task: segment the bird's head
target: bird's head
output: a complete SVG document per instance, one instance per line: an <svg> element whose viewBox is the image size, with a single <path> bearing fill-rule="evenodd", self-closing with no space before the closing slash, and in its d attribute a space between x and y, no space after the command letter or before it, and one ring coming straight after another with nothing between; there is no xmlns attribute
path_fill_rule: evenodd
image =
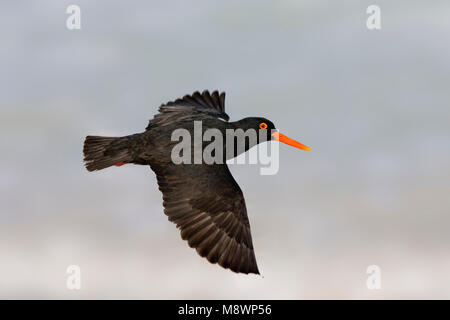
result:
<svg viewBox="0 0 450 320"><path fill-rule="evenodd" d="M290 138L278 131L272 121L262 117L248 117L250 118L245 118L239 121L239 127L243 129L243 130L252 129L256 130L259 134L258 135L258 143L273 140L279 141L294 147L304 150L309 151L310 148L295 140ZM261 136L265 138L261 139L260 136L261 132L263 135Z"/></svg>

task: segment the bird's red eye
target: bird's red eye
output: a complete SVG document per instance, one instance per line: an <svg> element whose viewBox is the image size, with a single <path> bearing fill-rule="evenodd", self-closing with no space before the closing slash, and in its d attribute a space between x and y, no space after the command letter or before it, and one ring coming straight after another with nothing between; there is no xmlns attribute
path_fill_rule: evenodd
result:
<svg viewBox="0 0 450 320"><path fill-rule="evenodd" d="M264 130L265 129L269 128L267 127L269 126L265 123L263 122L259 124L259 128Z"/></svg>

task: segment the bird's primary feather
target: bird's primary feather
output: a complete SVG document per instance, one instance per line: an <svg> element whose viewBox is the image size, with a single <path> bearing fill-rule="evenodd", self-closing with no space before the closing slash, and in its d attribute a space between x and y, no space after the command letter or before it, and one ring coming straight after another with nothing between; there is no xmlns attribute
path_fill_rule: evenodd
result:
<svg viewBox="0 0 450 320"><path fill-rule="evenodd" d="M203 257L207 258L211 263L216 263L235 272L259 274L254 252L245 202L241 189L232 176L226 164L204 165L176 165L172 164L163 166L157 165L151 165L152 170L156 173L159 188L163 194L164 211L170 221L174 222L181 231L182 238Z"/></svg>
<svg viewBox="0 0 450 320"><path fill-rule="evenodd" d="M220 118L228 121L229 117L225 112L225 92L220 93L216 90L211 94L206 89L201 95L198 91L190 95L186 95L182 98L171 101L160 106L159 111L149 123L146 129L147 130L155 126L164 126L185 120L193 119L194 120L200 115L204 116L206 115L217 118Z"/></svg>

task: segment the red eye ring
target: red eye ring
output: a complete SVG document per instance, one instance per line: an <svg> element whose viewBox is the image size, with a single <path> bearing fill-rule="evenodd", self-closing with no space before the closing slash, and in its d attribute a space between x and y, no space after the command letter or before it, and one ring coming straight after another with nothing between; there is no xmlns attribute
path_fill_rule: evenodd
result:
<svg viewBox="0 0 450 320"><path fill-rule="evenodd" d="M265 123L263 122L259 124L259 128L264 130L268 128L268 125Z"/></svg>

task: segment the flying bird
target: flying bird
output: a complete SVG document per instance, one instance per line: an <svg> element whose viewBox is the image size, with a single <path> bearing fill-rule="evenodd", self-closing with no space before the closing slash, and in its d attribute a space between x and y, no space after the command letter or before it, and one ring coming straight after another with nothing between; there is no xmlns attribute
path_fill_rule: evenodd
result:
<svg viewBox="0 0 450 320"><path fill-rule="evenodd" d="M88 171L94 171L113 166L121 166L125 164L149 165L156 175L159 188L163 196L164 214L180 229L182 238L203 257L212 263L216 263L237 273L259 273L254 251L245 201L241 189L231 174L226 163L176 164L172 161L171 150L179 141L172 141L172 132L177 129L185 129L192 133L194 129L193 121L201 121L203 130L214 128L225 134L226 129L253 129L266 131L265 139L258 138L256 142L238 141L231 153L223 152L225 160L235 157L261 142L269 140L276 140L304 150L309 150L308 147L280 133L269 119L258 117L250 117L234 122L229 122L229 117L225 112L225 93L216 91L210 93L206 90L201 93L197 92L159 106L159 112L149 122L144 132L121 137L86 136L84 143L84 162Z"/></svg>

